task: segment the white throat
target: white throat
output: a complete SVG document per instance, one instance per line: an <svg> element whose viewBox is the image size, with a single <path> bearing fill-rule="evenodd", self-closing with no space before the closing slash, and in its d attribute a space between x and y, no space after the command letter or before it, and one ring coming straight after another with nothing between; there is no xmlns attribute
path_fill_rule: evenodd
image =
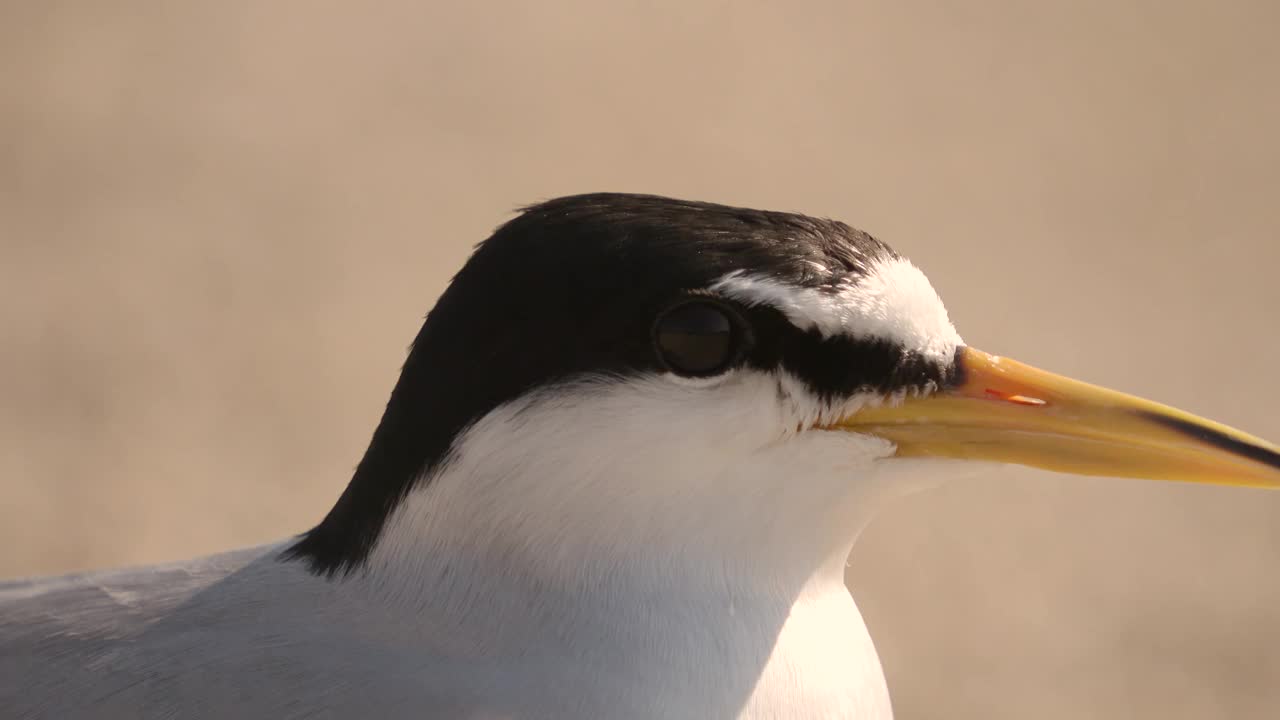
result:
<svg viewBox="0 0 1280 720"><path fill-rule="evenodd" d="M911 488L900 461L883 462L892 452L891 445L879 439L811 428L871 398L858 398L839 408L822 406L786 375L740 370L699 388L658 376L623 381L602 379L549 388L493 410L465 432L437 473L409 495L390 519L369 559L369 569L403 579L425 557L464 553L559 582L631 577L644 580L714 578L719 582L800 585L824 566L842 564L856 536L887 497Z"/></svg>
<svg viewBox="0 0 1280 720"><path fill-rule="evenodd" d="M788 377L742 370L699 388L661 378L590 381L549 389L492 411L467 431L439 472L410 494L390 519L360 576L394 606L433 621L426 634L477 654L524 653L527 648L555 647L575 659L548 661L548 667L582 667L583 677L553 680L591 684L606 693L652 675L640 684L661 707L646 705L649 716L721 716L737 702L735 713L827 717L832 707L867 709L866 717L887 717L887 693L871 639L842 582L846 558L856 536L887 498L912 488L919 466L884 460L893 449L885 442L841 432L801 429L845 408L821 407Z"/></svg>

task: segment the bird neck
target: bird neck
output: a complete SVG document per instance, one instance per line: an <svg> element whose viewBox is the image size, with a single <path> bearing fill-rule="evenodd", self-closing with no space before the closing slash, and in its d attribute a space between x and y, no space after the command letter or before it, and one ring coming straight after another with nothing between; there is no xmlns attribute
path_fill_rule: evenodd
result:
<svg viewBox="0 0 1280 720"><path fill-rule="evenodd" d="M667 596L680 603L688 593L728 593L772 603L789 603L816 585L841 587L844 566L856 537L897 488L890 478L849 479L845 472L807 472L804 450L820 454L817 442L798 440L786 457L747 463L730 478L664 474L627 477L628 468L607 467L599 478L574 467L562 467L570 477L527 463L507 468L492 455L470 454L483 461L460 459L410 493L389 516L385 529L360 572L374 577L401 597L432 596L464 576L470 586L503 585L503 592L513 592L512 583L553 590L562 600L605 601L600 592L648 593L655 601Z"/></svg>
<svg viewBox="0 0 1280 720"><path fill-rule="evenodd" d="M629 463L606 457L584 461L583 442L572 437L520 442L504 431L495 440L461 445L452 460L409 492L392 512L366 561L343 582L424 643L424 652L528 669L550 687L595 688L610 698L640 692L657 703L634 716L734 717L754 706L762 716L825 717L848 715L848 708L881 708L858 717L887 717L887 694L872 641L842 581L846 558L858 534L884 502L908 486L897 473L852 455L844 434L815 432L732 457L734 465L714 465L694 453L635 453ZM626 716L604 707L598 715ZM472 433L484 440L484 424Z"/></svg>
<svg viewBox="0 0 1280 720"><path fill-rule="evenodd" d="M638 717L739 717L739 709L764 703L776 716L832 716L824 712L796 712L786 705L852 695L883 696L883 681L869 636L842 581L843 559L834 557L802 578L782 571L711 564L691 556L673 557L669 551L653 553L670 561L644 563L635 558L589 556L573 560L579 550L570 544L534 553L507 544L478 544L449 536L431 544L402 545L396 554L375 550L366 568L345 583L358 586L406 632L420 637L425 654L475 661L477 673L495 665L516 676L539 677L547 686L574 687L575 701L590 706L598 700L628 705L627 713L603 708L593 716ZM533 558L532 554L559 554L557 563ZM517 698L520 705L537 706L537 700Z"/></svg>
<svg viewBox="0 0 1280 720"><path fill-rule="evenodd" d="M450 497L448 481L435 483L410 495L393 515L361 573L404 598L437 596L461 581L471 587L491 586L499 594L546 593L567 604L599 602L608 605L612 595L643 593L656 603L733 595L771 604L788 603L816 586L842 587L842 573L857 531L830 518L814 518L807 524L739 522L740 512L669 512L661 525L651 528L628 517L605 515L582 522L583 508L568 509L568 517L548 521L549 510L529 506L537 498L525 495L527 517L500 511L501 501L466 494L466 498Z"/></svg>
<svg viewBox="0 0 1280 720"><path fill-rule="evenodd" d="M586 716L641 717L888 717L888 695L874 645L843 582L844 550L834 551L802 573L773 562L747 566L730 559L716 564L700 553L679 554L672 545L638 556L588 554L575 543L540 549L465 540L460 534L442 533L432 541L375 549L366 568L344 582L371 596L401 628L421 638L424 653L474 665L477 678L496 665L512 676L538 677L540 686L574 688L575 703L600 709ZM538 707L537 698L515 698L521 707ZM558 562L546 562L548 554L561 556Z"/></svg>

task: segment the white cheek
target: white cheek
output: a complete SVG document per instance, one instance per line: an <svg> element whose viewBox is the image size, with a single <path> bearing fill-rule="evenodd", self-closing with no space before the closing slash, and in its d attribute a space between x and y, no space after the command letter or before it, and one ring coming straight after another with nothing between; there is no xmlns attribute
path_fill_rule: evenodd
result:
<svg viewBox="0 0 1280 720"><path fill-rule="evenodd" d="M855 507L870 489L871 464L893 450L882 440L840 432L799 429L822 417L838 415L846 409L819 403L795 379L743 367L715 378L691 380L672 375L582 382L540 392L490 412L462 436L450 462L407 497L391 518L370 559L375 564L398 564L439 552L432 544L463 536L506 545L500 552L530 554L529 562L547 562L570 568L586 553L613 559L657 546L695 547L712 557L732 553L757 557L782 551L788 543L827 540L814 530L815 515L833 516L835 507Z"/></svg>

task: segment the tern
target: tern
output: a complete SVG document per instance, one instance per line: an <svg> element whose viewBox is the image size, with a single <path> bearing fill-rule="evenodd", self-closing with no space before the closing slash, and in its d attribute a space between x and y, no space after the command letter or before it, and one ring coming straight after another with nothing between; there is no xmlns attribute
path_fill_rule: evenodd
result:
<svg viewBox="0 0 1280 720"><path fill-rule="evenodd" d="M1280 487L1280 448L1243 433L1159 404L1059 376L966 346L924 273L884 243L839 221L644 195L602 193L559 198L524 209L479 245L424 320L364 457L332 510L310 531L279 543L168 565L0 583L0 716L20 718L860 718L891 718L890 694L869 632L843 581L846 560L860 531L888 499L999 462L1067 473Z"/></svg>

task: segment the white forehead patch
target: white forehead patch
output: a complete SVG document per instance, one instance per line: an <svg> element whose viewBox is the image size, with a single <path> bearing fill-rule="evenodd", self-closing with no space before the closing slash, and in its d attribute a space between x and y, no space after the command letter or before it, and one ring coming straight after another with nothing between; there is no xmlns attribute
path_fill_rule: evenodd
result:
<svg viewBox="0 0 1280 720"><path fill-rule="evenodd" d="M944 305L923 272L904 258L884 258L870 263L865 274L841 284L833 290L798 287L767 277L735 271L720 278L709 288L725 297L751 305L763 304L776 308L800 329L818 329L824 338L840 335L863 339L876 338L898 343L927 357L945 362L951 359L962 340L950 321Z"/></svg>

